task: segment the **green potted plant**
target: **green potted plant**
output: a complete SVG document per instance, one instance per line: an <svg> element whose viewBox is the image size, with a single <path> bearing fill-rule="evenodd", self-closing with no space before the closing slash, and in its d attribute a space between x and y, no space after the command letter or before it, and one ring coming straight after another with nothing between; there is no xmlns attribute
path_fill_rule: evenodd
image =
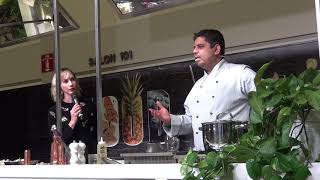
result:
<svg viewBox="0 0 320 180"><path fill-rule="evenodd" d="M181 172L185 179L211 179L223 177L232 167L232 163L245 162L248 174L253 179L305 179L311 174L308 168L310 157L310 151L308 147L308 142L302 142L299 138L303 132L307 136L305 129L305 124L309 113L312 110L320 111L320 75L319 71L315 69L316 65L307 69L298 76L292 75L282 78L273 78L261 79L264 73L271 63L267 63L260 68L255 76L256 92L249 93L249 102L252 109L250 116L250 127L247 133L240 138L240 143L227 146L222 152L209 152L200 161L198 154L190 150L182 163ZM299 128L299 131L296 136L291 135L292 130ZM194 172L197 168L197 173Z"/></svg>

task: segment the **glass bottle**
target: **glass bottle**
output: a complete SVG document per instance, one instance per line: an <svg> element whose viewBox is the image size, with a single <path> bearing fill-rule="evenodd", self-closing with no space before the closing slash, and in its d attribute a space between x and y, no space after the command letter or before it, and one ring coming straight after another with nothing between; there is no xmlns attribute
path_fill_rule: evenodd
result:
<svg viewBox="0 0 320 180"><path fill-rule="evenodd" d="M56 125L52 125L51 129L53 136L53 140L51 144L50 165L51 164L67 164L67 158L65 152L65 145L61 137L61 135L58 131L56 127Z"/></svg>
<svg viewBox="0 0 320 180"><path fill-rule="evenodd" d="M63 143L60 142L58 146L58 164L62 165L63 164L67 164L66 156L65 155L65 151Z"/></svg>
<svg viewBox="0 0 320 180"><path fill-rule="evenodd" d="M59 141L57 136L53 136L53 140L51 144L51 151L50 160L50 164L58 164L59 154L58 156L58 151Z"/></svg>
<svg viewBox="0 0 320 180"><path fill-rule="evenodd" d="M102 137L101 138L99 142L98 141L97 150L97 164L104 164L105 157L106 159L107 157L107 145L105 141L104 141Z"/></svg>

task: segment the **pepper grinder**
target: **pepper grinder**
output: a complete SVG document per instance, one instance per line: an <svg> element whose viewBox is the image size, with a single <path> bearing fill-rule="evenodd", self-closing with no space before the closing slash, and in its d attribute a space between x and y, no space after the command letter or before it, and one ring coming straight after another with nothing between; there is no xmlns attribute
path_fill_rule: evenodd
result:
<svg viewBox="0 0 320 180"><path fill-rule="evenodd" d="M78 159L80 160L80 164L85 164L86 163L86 159L84 155L86 146L85 143L84 143L81 141L80 140L78 144L79 146Z"/></svg>
<svg viewBox="0 0 320 180"><path fill-rule="evenodd" d="M78 156L79 146L79 144L74 141L73 142L69 144L70 152L71 156L69 161L70 163L71 164L80 164L80 160Z"/></svg>

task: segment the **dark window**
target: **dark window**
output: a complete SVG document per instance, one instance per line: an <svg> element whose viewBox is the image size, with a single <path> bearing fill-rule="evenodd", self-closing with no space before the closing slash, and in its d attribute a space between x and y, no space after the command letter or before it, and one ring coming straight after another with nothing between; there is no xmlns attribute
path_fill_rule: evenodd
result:
<svg viewBox="0 0 320 180"><path fill-rule="evenodd" d="M0 47L8 46L22 42L39 36L54 31L52 4L51 0L2 0L0 3ZM70 17L62 7L59 3L58 7L59 13L59 25L62 31L67 31L75 29L78 27L74 21Z"/></svg>
<svg viewBox="0 0 320 180"><path fill-rule="evenodd" d="M165 9L171 7L182 4L187 2L191 2L193 0L113 0L113 3L121 15L121 17L128 17L146 14L153 12L157 10Z"/></svg>

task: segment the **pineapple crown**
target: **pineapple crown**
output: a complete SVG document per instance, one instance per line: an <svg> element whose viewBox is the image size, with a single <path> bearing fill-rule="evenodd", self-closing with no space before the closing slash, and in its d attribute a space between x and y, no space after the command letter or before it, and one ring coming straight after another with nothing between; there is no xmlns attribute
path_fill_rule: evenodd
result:
<svg viewBox="0 0 320 180"><path fill-rule="evenodd" d="M138 102L138 100L143 90L142 85L140 82L141 77L137 72L136 75L133 77L131 79L127 73L122 81L122 85L121 94L122 92L124 102L126 107L130 113L130 114L134 113L135 106L137 106Z"/></svg>

